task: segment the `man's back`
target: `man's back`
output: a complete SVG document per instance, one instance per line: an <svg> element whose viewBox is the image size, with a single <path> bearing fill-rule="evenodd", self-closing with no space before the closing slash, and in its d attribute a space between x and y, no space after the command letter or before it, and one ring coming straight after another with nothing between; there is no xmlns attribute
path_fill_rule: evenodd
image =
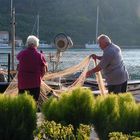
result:
<svg viewBox="0 0 140 140"><path fill-rule="evenodd" d="M126 69L125 68L122 55L120 48L116 45L111 43L108 47L104 49L104 51L102 59L99 64L102 68L107 82L109 86L110 85L120 84L122 83L127 80L128 80L128 74Z"/></svg>

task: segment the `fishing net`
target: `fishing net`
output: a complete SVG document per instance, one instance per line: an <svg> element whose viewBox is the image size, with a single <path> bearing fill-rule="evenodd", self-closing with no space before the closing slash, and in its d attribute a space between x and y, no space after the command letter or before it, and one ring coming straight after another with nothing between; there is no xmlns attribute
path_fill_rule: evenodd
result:
<svg viewBox="0 0 140 140"><path fill-rule="evenodd" d="M100 92L101 95L106 95L108 91L107 90L105 86L105 84L103 80L101 72L100 71L95 74L96 76L96 81L97 81ZM95 66L97 66L97 61L95 59L94 63L95 61Z"/></svg>
<svg viewBox="0 0 140 140"><path fill-rule="evenodd" d="M11 81L9 85L5 91L4 94L9 95L18 95L18 88L17 84L18 86L17 79L17 74L16 74L12 81Z"/></svg>
<svg viewBox="0 0 140 140"><path fill-rule="evenodd" d="M48 95L48 94L52 93L50 94L56 97L59 98L59 94L65 91L69 91L72 90L78 86L82 86L84 84L86 77L86 73L87 73L90 61L90 57L88 55L83 61L76 65L66 69L65 70L53 73L46 73L43 78L41 82L41 87L39 100L39 104L41 104L47 99ZM78 71L82 72L80 73L79 77L77 77L71 85L65 86L60 87L62 88L57 89L53 88L46 83L46 81L53 80L57 78L60 78L71 75L74 73L78 72ZM4 94L13 95L18 95L18 91L17 82L18 84L17 77L17 73L16 75L11 82L8 87L5 91ZM100 91L103 96L106 92L105 93L105 88L101 73L97 73L96 76Z"/></svg>

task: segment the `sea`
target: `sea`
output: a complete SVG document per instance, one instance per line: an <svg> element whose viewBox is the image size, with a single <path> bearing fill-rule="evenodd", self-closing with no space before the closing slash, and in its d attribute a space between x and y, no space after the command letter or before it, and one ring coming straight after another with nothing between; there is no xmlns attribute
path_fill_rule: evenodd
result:
<svg viewBox="0 0 140 140"><path fill-rule="evenodd" d="M102 55L102 50L98 49L69 49L64 52L62 52L59 65L59 69L62 70L71 67L80 63L83 59L89 55L93 54L93 53L98 55ZM125 65L128 71L129 75L129 79L132 80L140 80L140 49L122 49L122 53ZM54 56L57 52L57 49L39 49L39 51L42 51L46 57L49 66L49 70L52 70L55 64L55 62L54 61L50 61L50 56ZM8 62L7 61L7 57L6 53L11 53L11 49L0 49L0 63L1 67ZM15 56L23 49L21 48L16 48L15 52ZM15 68L18 63L18 62L15 58ZM93 66L93 63L91 60L90 68L94 67Z"/></svg>

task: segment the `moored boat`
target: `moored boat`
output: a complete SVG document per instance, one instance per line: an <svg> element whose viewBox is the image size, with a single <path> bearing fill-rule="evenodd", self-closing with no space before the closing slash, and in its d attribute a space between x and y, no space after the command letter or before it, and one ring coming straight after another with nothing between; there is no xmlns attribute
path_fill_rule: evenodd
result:
<svg viewBox="0 0 140 140"><path fill-rule="evenodd" d="M64 78L64 79L62 78L60 82L60 80L52 81L46 81L45 83L51 87L55 89L65 88L72 84L76 79L77 78ZM127 91L131 93L133 94L131 95L134 95L136 102L140 102L140 80L134 80L132 81L128 81L128 89ZM94 95L99 95L100 93L97 82L95 79L88 79L84 82L83 87L88 88L90 88L93 92ZM10 83L7 78L8 76L6 74L0 73L0 93L3 93L6 89Z"/></svg>
<svg viewBox="0 0 140 140"><path fill-rule="evenodd" d="M99 48L98 44L93 44L95 43L92 44L86 43L85 46L86 49L99 49Z"/></svg>

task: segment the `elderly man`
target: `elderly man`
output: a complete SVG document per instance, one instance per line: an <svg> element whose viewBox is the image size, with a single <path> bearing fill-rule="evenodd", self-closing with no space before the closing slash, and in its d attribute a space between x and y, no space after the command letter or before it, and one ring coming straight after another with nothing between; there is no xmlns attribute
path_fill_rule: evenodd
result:
<svg viewBox="0 0 140 140"><path fill-rule="evenodd" d="M114 93L122 93L126 92L127 88L128 73L126 69L124 64L122 55L120 47L112 43L110 38L106 35L102 34L97 38L98 44L99 42L99 46L103 51L103 56L98 56L94 54L91 55L92 58L96 60L96 59L100 60L99 64L94 68L93 69L88 71L87 73L87 77L88 77L93 73L95 73L101 70L103 70L104 75L107 83L108 91L109 93L113 92Z"/></svg>
<svg viewBox="0 0 140 140"><path fill-rule="evenodd" d="M47 65L46 60L43 54L38 52L37 48L39 45L39 39L36 37L32 35L28 37L26 42L27 46L27 48L19 53L17 56L17 60L19 61L18 70L18 84L19 94L21 94L25 92L25 91L29 91L29 92L34 98L37 101L39 97L40 91L41 80L43 76L47 70Z"/></svg>

